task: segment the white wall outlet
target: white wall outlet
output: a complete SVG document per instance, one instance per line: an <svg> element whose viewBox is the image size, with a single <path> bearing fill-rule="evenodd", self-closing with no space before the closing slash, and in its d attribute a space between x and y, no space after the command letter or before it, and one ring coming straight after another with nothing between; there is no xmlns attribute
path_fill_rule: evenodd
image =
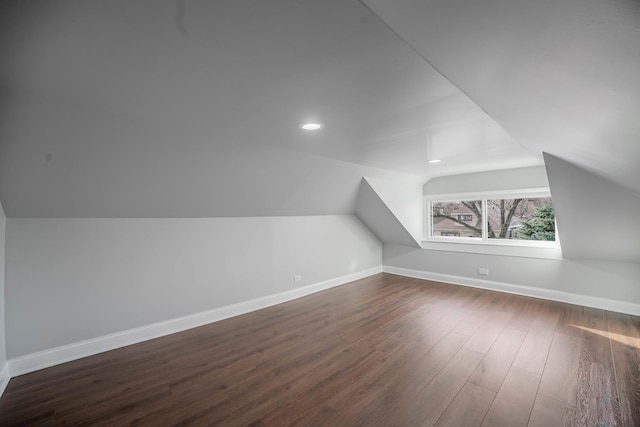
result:
<svg viewBox="0 0 640 427"><path fill-rule="evenodd" d="M479 268L478 270L478 274L481 275L489 275L489 270L485 268Z"/></svg>
<svg viewBox="0 0 640 427"><path fill-rule="evenodd" d="M302 275L295 275L293 278L294 283L296 282L300 282L302 279Z"/></svg>

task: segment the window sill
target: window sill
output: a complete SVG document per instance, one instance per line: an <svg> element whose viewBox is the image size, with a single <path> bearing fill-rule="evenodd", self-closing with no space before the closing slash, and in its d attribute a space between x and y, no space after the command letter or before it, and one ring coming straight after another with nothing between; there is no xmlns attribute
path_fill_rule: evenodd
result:
<svg viewBox="0 0 640 427"><path fill-rule="evenodd" d="M457 242L438 240L427 240L422 242L422 249L480 254L506 256L547 259L562 259L562 252L559 244L551 245L525 245L519 242L493 242L468 240L464 242Z"/></svg>

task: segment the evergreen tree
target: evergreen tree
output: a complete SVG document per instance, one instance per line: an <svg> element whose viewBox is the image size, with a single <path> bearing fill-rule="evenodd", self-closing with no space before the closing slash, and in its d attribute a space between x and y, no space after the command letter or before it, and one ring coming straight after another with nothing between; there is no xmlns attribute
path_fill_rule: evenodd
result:
<svg viewBox="0 0 640 427"><path fill-rule="evenodd" d="M553 208L550 204L549 205L536 209L530 220L524 221L522 223L522 228L518 232L518 238L526 240L538 240L555 241L555 216Z"/></svg>

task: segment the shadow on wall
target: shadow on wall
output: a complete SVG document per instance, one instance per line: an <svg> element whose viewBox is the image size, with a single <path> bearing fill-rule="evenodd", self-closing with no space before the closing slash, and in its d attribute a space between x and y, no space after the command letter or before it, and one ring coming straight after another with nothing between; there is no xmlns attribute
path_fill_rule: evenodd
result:
<svg viewBox="0 0 640 427"><path fill-rule="evenodd" d="M582 259L580 260L565 260L563 261L569 264L574 264L580 268L588 271L592 270L594 274L599 275L615 276L621 279L628 280L635 277L637 282L637 286L636 295L640 295L640 263L618 262ZM605 282L603 286L607 285Z"/></svg>

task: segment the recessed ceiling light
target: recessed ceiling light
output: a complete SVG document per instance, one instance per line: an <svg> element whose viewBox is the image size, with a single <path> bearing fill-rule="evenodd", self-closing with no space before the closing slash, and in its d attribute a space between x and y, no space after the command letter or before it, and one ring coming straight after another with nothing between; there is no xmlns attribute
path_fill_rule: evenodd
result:
<svg viewBox="0 0 640 427"><path fill-rule="evenodd" d="M432 155L432 139L430 134L426 134L426 159L428 163L433 164L441 162L441 160L436 157Z"/></svg>
<svg viewBox="0 0 640 427"><path fill-rule="evenodd" d="M316 122L306 122L300 124L299 127L304 130L318 130L324 127L324 124Z"/></svg>

